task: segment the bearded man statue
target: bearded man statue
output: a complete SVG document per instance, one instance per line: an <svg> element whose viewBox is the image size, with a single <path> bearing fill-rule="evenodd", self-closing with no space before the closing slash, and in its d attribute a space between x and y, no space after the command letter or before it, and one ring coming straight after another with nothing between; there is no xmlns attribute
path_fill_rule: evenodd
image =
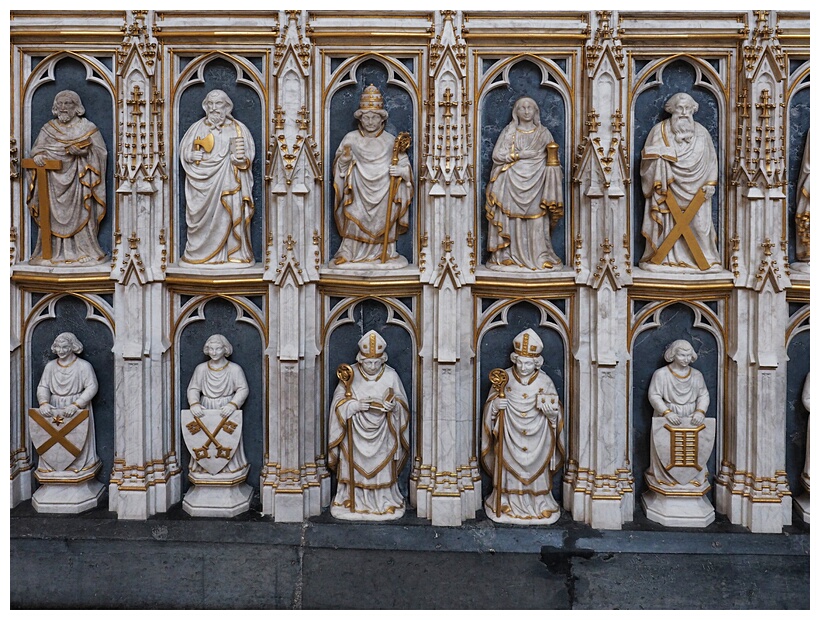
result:
<svg viewBox="0 0 820 620"><path fill-rule="evenodd" d="M642 233L646 240L646 248L639 265L642 270L657 271L686 269L702 271L721 269L721 262L717 247L717 238L712 219L712 201L718 181L717 155L711 136L705 127L694 120L693 116L699 108L698 104L688 93L676 93L666 102L664 109L673 116L655 125L651 130L641 154L641 173L642 189L646 199ZM680 220L688 220L683 231L674 229Z"/></svg>

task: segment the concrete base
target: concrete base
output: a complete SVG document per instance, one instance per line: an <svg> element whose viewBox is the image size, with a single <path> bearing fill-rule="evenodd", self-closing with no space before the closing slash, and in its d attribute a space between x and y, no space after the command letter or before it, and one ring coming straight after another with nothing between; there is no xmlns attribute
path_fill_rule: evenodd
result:
<svg viewBox="0 0 820 620"><path fill-rule="evenodd" d="M182 505L185 512L196 517L217 517L228 518L237 516L249 510L253 491L251 487L243 482L231 485L194 485L185 495Z"/></svg>
<svg viewBox="0 0 820 620"><path fill-rule="evenodd" d="M802 519L806 524L810 524L810 493L807 492L793 500L796 510Z"/></svg>
<svg viewBox="0 0 820 620"><path fill-rule="evenodd" d="M706 527L715 520L715 512L713 507L705 496L691 496L687 497L675 496L665 496L653 491L648 491L642 495L641 502L648 519L669 527Z"/></svg>
<svg viewBox="0 0 820 620"><path fill-rule="evenodd" d="M43 483L32 496L32 505L37 512L53 514L78 514L97 507L100 498L104 490L104 485L95 479L92 479L77 483Z"/></svg>
<svg viewBox="0 0 820 620"><path fill-rule="evenodd" d="M393 609L809 609L810 528L797 519L784 535L754 535L717 514L715 522L702 530L671 530L645 519L640 509L623 531L597 531L564 515L550 527L514 527L494 524L479 511L474 521L454 528L435 527L409 509L398 522L358 523L336 521L327 512L302 523L274 523L273 518L260 516L254 503L249 513L229 520L191 518L177 506L159 518L139 522L122 520L102 507L80 516L38 515L27 501L10 511L10 604L12 609L359 609L370 608ZM69 575L70 579L42 579L45 574ZM139 588L110 587L122 583L141 583ZM515 575L499 587L499 575Z"/></svg>

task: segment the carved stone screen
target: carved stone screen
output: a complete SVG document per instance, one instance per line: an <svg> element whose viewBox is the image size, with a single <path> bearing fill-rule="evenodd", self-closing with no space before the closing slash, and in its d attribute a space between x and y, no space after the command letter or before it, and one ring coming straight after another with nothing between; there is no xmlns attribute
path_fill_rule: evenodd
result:
<svg viewBox="0 0 820 620"><path fill-rule="evenodd" d="M671 527L682 524L693 497L714 514L754 532L779 532L795 518L808 519L810 292L810 69L808 12L764 10L706 12L413 10L385 12L314 10L11 12L10 360L11 500L42 511L83 512L99 502L121 518L143 520L181 504L195 516L231 516L250 509L292 523L328 512L364 522L408 514L441 527L497 516L548 528L556 512L521 516L549 492L564 519L617 530L646 511ZM55 388L53 370L68 384L88 362L96 375L92 435L79 412L90 381ZM102 466L87 477L77 465L85 441L92 441ZM697 436L703 451L689 438L684 461L669 455L668 437ZM675 480L659 487L646 473L660 462ZM52 344L66 331L84 345L79 353ZM44 485L58 489L55 505L31 497ZM102 483L108 494L87 496Z"/></svg>

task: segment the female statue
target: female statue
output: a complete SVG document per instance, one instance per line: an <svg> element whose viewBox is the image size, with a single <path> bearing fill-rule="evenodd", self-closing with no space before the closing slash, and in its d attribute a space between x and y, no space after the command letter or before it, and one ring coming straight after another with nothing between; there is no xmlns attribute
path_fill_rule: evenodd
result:
<svg viewBox="0 0 820 620"><path fill-rule="evenodd" d="M486 193L485 213L489 221L488 250L491 254L487 264L488 268L501 270L514 269L546 270L562 266L552 246L550 231L564 214L561 170L558 158L558 147L548 129L542 126L537 103L528 96L516 100L512 114L512 122L501 132L493 152L493 165Z"/></svg>

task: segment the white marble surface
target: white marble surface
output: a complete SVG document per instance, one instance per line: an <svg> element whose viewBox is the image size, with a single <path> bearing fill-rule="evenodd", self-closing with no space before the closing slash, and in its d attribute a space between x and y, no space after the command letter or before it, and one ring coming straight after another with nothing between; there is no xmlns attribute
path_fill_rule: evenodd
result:
<svg viewBox="0 0 820 620"><path fill-rule="evenodd" d="M715 520L715 510L711 504L705 496L695 497L686 497L666 496L655 493L649 492L642 495L641 502L648 518L668 527L705 527Z"/></svg>
<svg viewBox="0 0 820 620"><path fill-rule="evenodd" d="M199 517L217 517L230 518L249 511L253 490L248 484L240 483L228 486L204 484L200 483L193 486L186 494L183 500L183 509L192 516Z"/></svg>
<svg viewBox="0 0 820 620"><path fill-rule="evenodd" d="M810 524L810 494L807 492L793 499L798 514L806 524Z"/></svg>
<svg viewBox="0 0 820 620"><path fill-rule="evenodd" d="M74 483L50 483L41 485L32 496L32 505L37 512L59 514L78 514L96 507L104 491L104 485L95 479Z"/></svg>

